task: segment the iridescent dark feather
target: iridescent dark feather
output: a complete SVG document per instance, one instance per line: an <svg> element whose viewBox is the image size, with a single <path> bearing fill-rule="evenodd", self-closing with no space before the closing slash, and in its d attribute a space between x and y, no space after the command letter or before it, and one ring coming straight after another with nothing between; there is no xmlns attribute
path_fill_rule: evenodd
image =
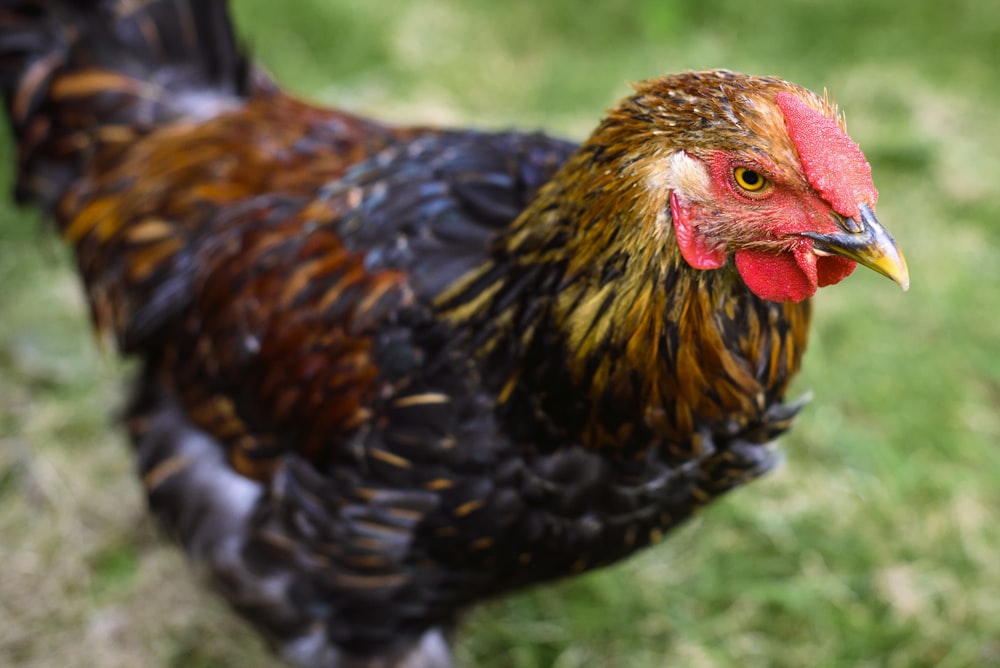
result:
<svg viewBox="0 0 1000 668"><path fill-rule="evenodd" d="M684 263L671 230L669 188L659 188L655 160L716 145L773 162L775 173L803 180L784 128L754 103L790 90L820 111L825 103L789 83L722 72L681 75L642 86L580 147L541 135L396 128L306 104L282 94L240 51L221 0L152 0L148 2L0 1L0 80L19 148L18 198L46 208L75 250L96 328L145 364L127 420L152 510L239 610L252 619L286 658L305 666L446 666L449 662L445 635L462 609L486 596L611 563L658 539L713 499L767 471L776 461L769 443L786 429L800 406L781 403L805 347L809 303L774 303L755 297L730 263L716 271L696 271Z"/></svg>

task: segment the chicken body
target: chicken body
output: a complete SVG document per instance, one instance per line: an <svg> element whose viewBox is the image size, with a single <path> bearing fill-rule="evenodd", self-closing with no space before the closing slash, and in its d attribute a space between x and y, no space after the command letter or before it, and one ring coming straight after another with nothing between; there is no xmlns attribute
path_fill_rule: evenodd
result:
<svg viewBox="0 0 1000 668"><path fill-rule="evenodd" d="M18 196L49 211L74 249L97 329L145 364L127 418L151 508L236 607L292 662L310 666L449 666L446 633L462 609L486 596L611 563L658 539L701 507L774 466L773 439L788 428L799 406L782 403L806 344L811 292L846 277L857 260L905 283L905 263L871 214L875 190L829 104L793 84L721 71L683 74L643 84L580 146L534 134L394 128L288 98L237 49L223 2L175 0L136 3L6 1L0 3L0 77L20 151ZM821 164L828 145L844 159L834 168Z"/></svg>

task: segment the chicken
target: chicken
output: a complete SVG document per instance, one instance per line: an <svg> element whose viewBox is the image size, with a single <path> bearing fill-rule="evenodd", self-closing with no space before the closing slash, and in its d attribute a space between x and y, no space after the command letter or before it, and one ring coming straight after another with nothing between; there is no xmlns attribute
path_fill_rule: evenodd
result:
<svg viewBox="0 0 1000 668"><path fill-rule="evenodd" d="M75 254L97 332L143 365L126 418L151 510L237 610L252 621L285 659L303 666L450 666L449 634L462 611L485 597L610 564L654 542L721 495L758 477L775 465L774 439L789 428L802 403L784 401L807 342L810 296L864 265L908 287L906 261L873 213L877 198L868 164L831 102L791 83L723 71L684 73L640 83L580 146L538 134L394 127L290 98L239 48L223 0L0 0L0 83L18 149L17 198L50 214Z"/></svg>

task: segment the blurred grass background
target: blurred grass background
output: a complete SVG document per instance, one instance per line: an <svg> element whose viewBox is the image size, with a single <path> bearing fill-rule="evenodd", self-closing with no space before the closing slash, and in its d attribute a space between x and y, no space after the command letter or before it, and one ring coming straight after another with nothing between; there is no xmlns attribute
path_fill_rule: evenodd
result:
<svg viewBox="0 0 1000 668"><path fill-rule="evenodd" d="M816 397L784 444L788 460L780 472L726 499L663 544L614 568L489 604L469 616L457 651L469 667L826 666L1000 666L1000 305L1000 122L1000 5L977 1L725 0L488 1L236 0L234 10L251 49L292 91L393 121L545 130L581 139L613 102L628 93L627 82L674 70L719 67L778 75L820 91L827 86L846 111L852 134L871 160L881 195L878 212L908 255L913 288L907 293L866 271L818 296L812 344L797 388ZM251 633L198 585L197 578L146 519L125 442L114 424L128 369L97 351L67 254L33 217L2 199L0 218L0 666L86 666L222 667L270 665L271 660ZM10 183L11 147L5 135L0 146L0 182Z"/></svg>

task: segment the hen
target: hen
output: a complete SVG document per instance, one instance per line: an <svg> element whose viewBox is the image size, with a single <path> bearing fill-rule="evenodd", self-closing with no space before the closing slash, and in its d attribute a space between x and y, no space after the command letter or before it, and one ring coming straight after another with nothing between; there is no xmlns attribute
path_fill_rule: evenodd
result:
<svg viewBox="0 0 1000 668"><path fill-rule="evenodd" d="M610 564L657 540L700 508L774 466L772 440L788 428L800 405L783 401L806 344L810 297L819 287L838 283L860 263L908 286L906 262L873 214L877 196L868 164L830 102L788 82L721 71L679 74L639 84L581 146L539 135L393 127L304 103L285 94L240 51L223 0L1 0L0 5L0 80L18 149L17 198L49 213L76 254L96 329L145 365L126 418L151 509L240 612L253 621L285 658L303 666L450 666L447 634L463 608L493 594Z"/></svg>

